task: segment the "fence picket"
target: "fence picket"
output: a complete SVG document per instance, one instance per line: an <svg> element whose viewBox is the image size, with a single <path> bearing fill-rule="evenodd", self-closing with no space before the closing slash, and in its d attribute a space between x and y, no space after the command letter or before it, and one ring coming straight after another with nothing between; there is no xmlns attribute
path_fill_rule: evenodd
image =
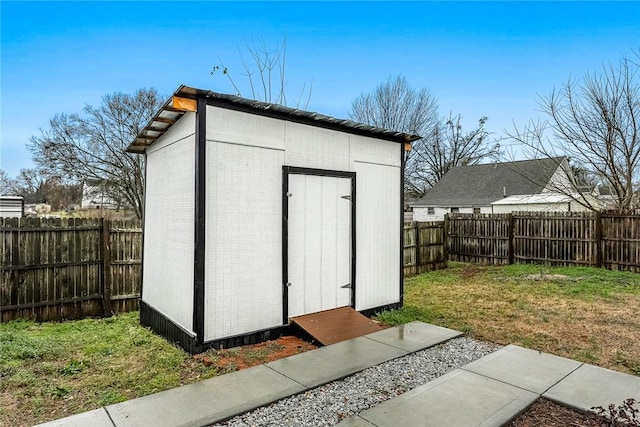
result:
<svg viewBox="0 0 640 427"><path fill-rule="evenodd" d="M2 251L0 255L0 321L5 322L17 318L30 318L40 321L97 316L114 312L130 311L137 308L137 303L141 265L141 225L139 221L118 221L116 227L110 227L111 222L92 219L48 219L0 218L0 244ZM111 241L106 247L113 247L115 242L116 250L105 251L101 246L102 234ZM103 286L112 283L110 296ZM119 247L130 248L125 251Z"/></svg>
<svg viewBox="0 0 640 427"><path fill-rule="evenodd" d="M100 315L137 309L141 279L142 229L139 221L105 221L103 225L96 219L78 219L64 220L0 218L0 322L20 317L35 319L39 321ZM596 266L610 269L640 272L640 215L618 215L599 213L518 213L509 214L448 215L443 222L404 223L403 269L406 276L446 267L447 260L489 264L532 263Z"/></svg>

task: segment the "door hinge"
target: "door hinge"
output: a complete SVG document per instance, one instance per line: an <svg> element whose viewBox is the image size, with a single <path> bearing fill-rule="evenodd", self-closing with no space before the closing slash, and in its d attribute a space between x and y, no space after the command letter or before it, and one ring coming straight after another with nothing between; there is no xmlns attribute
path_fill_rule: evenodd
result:
<svg viewBox="0 0 640 427"><path fill-rule="evenodd" d="M350 195L343 195L345 196L341 196L341 198L347 200L351 201L352 200L352 196Z"/></svg>
<svg viewBox="0 0 640 427"><path fill-rule="evenodd" d="M349 283L346 284L340 287L343 289L350 288L351 288L351 284Z"/></svg>

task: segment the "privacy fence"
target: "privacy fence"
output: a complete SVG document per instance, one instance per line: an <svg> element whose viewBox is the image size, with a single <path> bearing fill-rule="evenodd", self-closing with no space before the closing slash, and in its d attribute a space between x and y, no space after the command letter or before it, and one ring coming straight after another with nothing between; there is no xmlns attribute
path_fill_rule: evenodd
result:
<svg viewBox="0 0 640 427"><path fill-rule="evenodd" d="M142 232L140 222L93 219L0 219L0 322L18 318L31 318L39 321L101 316L137 309L141 272ZM535 263L590 266L640 272L640 215L625 216L594 213L517 213L519 214L454 215L441 222L404 223L404 273L408 276L446 267L447 260L488 264Z"/></svg>
<svg viewBox="0 0 640 427"><path fill-rule="evenodd" d="M107 316L114 312L130 311L137 308L141 270L142 230L139 221L122 221L98 219L78 219L0 218L0 321L4 322L16 318L31 318L39 321L69 319L91 316Z"/></svg>
<svg viewBox="0 0 640 427"><path fill-rule="evenodd" d="M418 274L428 271L446 268L447 256L445 242L445 222L412 222L404 224L404 246L403 250L404 264L404 274L407 276Z"/></svg>
<svg viewBox="0 0 640 427"><path fill-rule="evenodd" d="M452 215L445 221L446 237L446 248L449 260L488 264L539 263L557 265L601 267L616 270L640 272L640 215L618 215L595 213L519 213L517 214L461 215Z"/></svg>

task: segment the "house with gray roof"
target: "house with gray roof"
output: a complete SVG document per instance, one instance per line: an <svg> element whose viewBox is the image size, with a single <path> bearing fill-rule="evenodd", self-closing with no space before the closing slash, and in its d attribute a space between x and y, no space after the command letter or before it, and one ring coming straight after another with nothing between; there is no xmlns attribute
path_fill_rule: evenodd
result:
<svg viewBox="0 0 640 427"><path fill-rule="evenodd" d="M442 221L447 213L506 213L514 211L578 211L587 209L572 197L564 194L574 192L574 179L566 157L551 158L454 167L420 199L412 204L415 221Z"/></svg>

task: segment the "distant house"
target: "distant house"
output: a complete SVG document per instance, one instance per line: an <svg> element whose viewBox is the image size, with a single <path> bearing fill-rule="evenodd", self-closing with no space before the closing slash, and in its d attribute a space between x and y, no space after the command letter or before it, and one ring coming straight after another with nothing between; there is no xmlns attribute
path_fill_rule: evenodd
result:
<svg viewBox="0 0 640 427"><path fill-rule="evenodd" d="M10 196L4 195L0 197L0 218L5 217L20 217L24 216L24 198L21 196Z"/></svg>
<svg viewBox="0 0 640 427"><path fill-rule="evenodd" d="M516 211L578 211L587 209L571 197L563 194L573 192L573 177L567 159L563 157L454 167L420 199L412 204L414 221L442 221L447 213L504 213Z"/></svg>
<svg viewBox="0 0 640 427"><path fill-rule="evenodd" d="M110 186L106 181L98 180L88 180L83 183L81 207L83 209L116 209L120 207L110 194Z"/></svg>

